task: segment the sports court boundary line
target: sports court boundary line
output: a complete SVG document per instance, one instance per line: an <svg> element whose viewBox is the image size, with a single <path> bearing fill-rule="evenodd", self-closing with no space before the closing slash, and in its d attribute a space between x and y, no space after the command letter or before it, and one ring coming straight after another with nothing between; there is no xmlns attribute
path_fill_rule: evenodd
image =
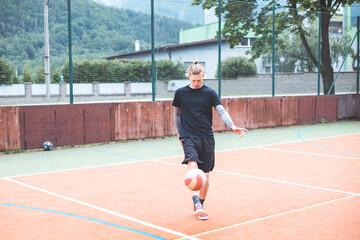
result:
<svg viewBox="0 0 360 240"><path fill-rule="evenodd" d="M0 178L0 180L2 179L22 185L26 187L68 200L83 205L126 219L132 221L157 229L179 236L184 237L182 239L197 239L196 236L204 235L204 234L223 230L234 227L275 217L299 211L318 206L348 198L356 196L360 196L360 193L354 193L331 189L307 185L273 179L267 178L263 178L249 175L239 174L218 170L213 170L216 172L220 172L247 177L260 179L264 180L296 185L329 191L333 191L348 194L351 196L346 196L344 197L315 204L305 207L284 212L252 220L222 228L217 229L210 231L197 234L190 236L174 231L170 229L164 230L165 228L130 217L110 210L106 209L58 194L26 184L16 180L10 179L12 177L6 177ZM12 176L15 177L21 177L35 175L45 174L50 173L63 172L75 170L79 170L92 168L112 166L135 163L140 163L150 161L157 162L165 164L171 164L179 166L183 166L181 164L171 163L160 160L178 157L182 157L182 155L173 157L168 157L153 159L146 159L139 161L133 161L110 164L87 167L47 172L23 175L19 176ZM289 142L265 145L261 146L254 146L250 147L233 149L218 151L216 152L223 152L239 150L245 149L260 148L268 146L273 146L291 143L302 142L297 140ZM335 136L312 139L312 140L321 139L341 137L341 136L358 135L358 133L354 134L348 134L339 136ZM342 157L340 156L333 156L336 157ZM305 154L311 154L310 152ZM267 150L269 149L263 148Z"/></svg>
<svg viewBox="0 0 360 240"><path fill-rule="evenodd" d="M220 228L197 234L191 235L194 237L198 237L206 234L210 234L216 232L244 225L261 221L289 214L293 213L298 212L312 208L324 205L343 200L354 197L358 197L358 194L354 194L352 195L343 197L326 201L314 204L304 207L287 211L259 218L250 220L236 224L235 224L225 227ZM177 240L181 240L185 238L179 238L181 239L177 239Z"/></svg>
<svg viewBox="0 0 360 240"><path fill-rule="evenodd" d="M318 156L332 157L335 158L342 158L351 159L360 160L360 157L357 158L355 157L342 156L336 155L322 154L318 153L304 152L289 150L278 149L267 147L256 147L256 148L264 150L275 151L290 153L302 154Z"/></svg>
<svg viewBox="0 0 360 240"><path fill-rule="evenodd" d="M144 160L132 161L117 163L106 164L93 166L75 168L60 170L45 172L36 173L20 175L10 176L0 178L1 181L1 179L12 178L23 177L40 175L47 174L57 173L71 171L85 170L87 169L98 168L114 166L129 164L132 164L146 162L151 160L153 159L148 159ZM168 158L167 156L166 158Z"/></svg>
<svg viewBox="0 0 360 240"><path fill-rule="evenodd" d="M236 148L217 151L215 152L237 151L235 150L246 149L257 148L262 147L275 146L284 144L299 143L307 143L301 140L293 140L295 141L291 141L279 143L266 144L257 146L246 147L242 148ZM360 133L350 133L352 134L348 134L333 136L324 137L309 139L306 140L308 141L319 140L332 138L343 137L356 135L360 135Z"/></svg>
<svg viewBox="0 0 360 240"><path fill-rule="evenodd" d="M53 210L26 206L13 204L3 203L0 202L0 206L16 207L18 208L34 210L52 213L59 214L72 217L76 217L82 219L99 223L104 224L126 230L145 235L154 238L164 240L168 240L159 236L142 231L135 229L127 227L112 223L97 219L83 216L75 214L64 212Z"/></svg>
<svg viewBox="0 0 360 240"><path fill-rule="evenodd" d="M356 153L343 150L329 147L314 143L308 141L311 141L303 138L302 138L301 134L303 133L314 129L314 127L311 128L308 128L303 130L299 132L298 131L297 137L302 141L305 143L318 147L334 151L345 153L356 155L360 155L359 153Z"/></svg>
<svg viewBox="0 0 360 240"><path fill-rule="evenodd" d="M136 223L156 229L182 237L184 239L197 240L201 240L199 239L191 236L163 227L141 220L110 210L91 204L62 195L53 192L40 188L15 180L7 178L3 179L31 189L41 192L60 198L66 200L85 206L116 216Z"/></svg>
<svg viewBox="0 0 360 240"><path fill-rule="evenodd" d="M115 163L100 165L86 167L82 167L70 169L59 170L44 172L26 174L20 175L16 175L4 177L1 177L0 179L13 178L31 176L54 173L69 171L74 171L78 170L95 168L100 167L115 166L125 164L129 164L141 162L152 161L171 158L183 157L183 155L175 155L177 156L172 156L157 158L150 159L140 158L143 160L133 161L123 162L119 163ZM284 142L282 143L268 144L256 146L238 148L230 149L215 151L217 153L232 151L235 151L245 149L261 148L262 147L274 146L291 143L304 142L300 140L296 140L294 141ZM308 140L319 140L323 139L339 137L355 135L360 135L360 133L356 133L352 134L348 134L335 136L325 137L310 139ZM97 150L92 150L95 151Z"/></svg>
<svg viewBox="0 0 360 240"><path fill-rule="evenodd" d="M230 171L218 170L213 170L213 172L217 172L225 174L239 176L247 178L251 178L255 179L268 181L275 182L279 183L292 185L309 188L320 190L335 192L341 193L349 195L356 195L357 193L350 192L334 189L309 185L293 182L269 178L261 177L250 175L238 173L228 172ZM159 160L153 160L151 161L156 162L164 164L175 165L180 166L187 167L186 165L182 165L170 162L163 161Z"/></svg>

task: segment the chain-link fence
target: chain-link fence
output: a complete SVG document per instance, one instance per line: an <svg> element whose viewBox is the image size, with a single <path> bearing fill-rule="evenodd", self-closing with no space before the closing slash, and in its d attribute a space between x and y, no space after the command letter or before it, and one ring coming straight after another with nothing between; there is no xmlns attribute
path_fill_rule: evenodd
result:
<svg viewBox="0 0 360 240"><path fill-rule="evenodd" d="M359 79L357 58L359 42L357 37L359 5L339 5L334 7L332 12L320 7L308 7L300 1L223 1L219 12L219 2L212 2L213 6L203 4L202 0L135 0L131 1L81 0L54 1L44 0L0 0L0 105L71 103L102 101L118 101L139 99L154 100L172 98L176 89L190 83L186 76L187 67L196 59L206 67L205 84L215 89L223 97L268 96L308 94L359 93ZM219 42L219 30L222 37Z"/></svg>

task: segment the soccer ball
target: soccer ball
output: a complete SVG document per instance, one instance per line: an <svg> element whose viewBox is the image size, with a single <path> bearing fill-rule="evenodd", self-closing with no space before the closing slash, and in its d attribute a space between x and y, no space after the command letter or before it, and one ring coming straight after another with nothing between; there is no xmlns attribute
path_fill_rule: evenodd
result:
<svg viewBox="0 0 360 240"><path fill-rule="evenodd" d="M44 150L48 151L52 149L53 145L50 141L45 141L47 142L44 142L43 146Z"/></svg>

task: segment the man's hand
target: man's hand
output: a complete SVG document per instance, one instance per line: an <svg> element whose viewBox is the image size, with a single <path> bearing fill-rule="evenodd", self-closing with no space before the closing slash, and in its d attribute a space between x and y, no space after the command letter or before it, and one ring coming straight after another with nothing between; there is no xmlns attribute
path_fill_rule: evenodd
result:
<svg viewBox="0 0 360 240"><path fill-rule="evenodd" d="M183 146L182 143L181 139L180 141L180 136L181 135L177 134L179 141L180 145Z"/></svg>
<svg viewBox="0 0 360 240"><path fill-rule="evenodd" d="M234 124L231 128L233 131L239 135L239 138L243 136L245 136L245 132L248 131L247 129L243 128L236 127Z"/></svg>

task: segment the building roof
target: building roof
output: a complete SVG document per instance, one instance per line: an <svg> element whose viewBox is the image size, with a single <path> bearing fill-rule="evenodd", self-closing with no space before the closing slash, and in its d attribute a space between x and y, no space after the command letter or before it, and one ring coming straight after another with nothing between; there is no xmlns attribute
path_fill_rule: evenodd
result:
<svg viewBox="0 0 360 240"><path fill-rule="evenodd" d="M205 40L193 42L178 44L174 44L161 47L157 48L155 48L155 51L170 51L175 49L187 47L192 46L206 45L211 44L218 43L218 39L214 39ZM116 59L120 59L126 57L140 55L144 54L151 53L152 50L150 49L147 50L139 51L128 53L117 55L105 57L103 59L111 60ZM223 38L222 37L222 42L223 42L227 39Z"/></svg>

